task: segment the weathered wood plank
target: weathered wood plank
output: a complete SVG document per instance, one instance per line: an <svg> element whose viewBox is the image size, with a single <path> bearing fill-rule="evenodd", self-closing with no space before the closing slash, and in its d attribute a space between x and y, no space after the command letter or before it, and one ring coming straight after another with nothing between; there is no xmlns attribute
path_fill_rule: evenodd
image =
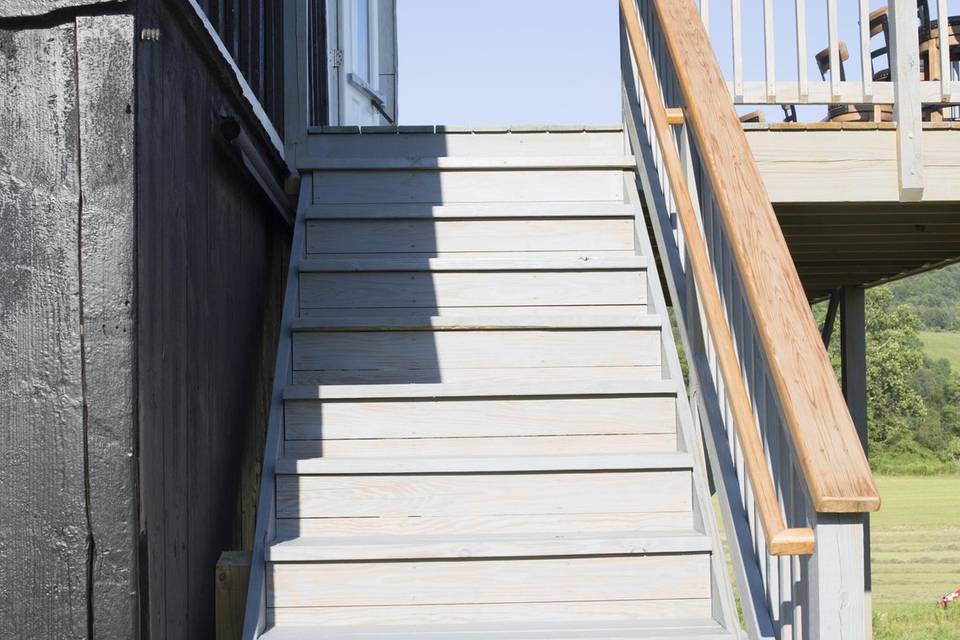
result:
<svg viewBox="0 0 960 640"><path fill-rule="evenodd" d="M355 171L315 172L314 204L387 203L434 203L481 202L606 201L623 202L622 170L575 170L545 171L502 171L373 172Z"/></svg>
<svg viewBox="0 0 960 640"><path fill-rule="evenodd" d="M407 535L419 535L434 534L439 517L382 516L375 518L282 518L277 520L277 537L287 539L299 536L336 536ZM692 511L677 510L653 512L565 514L564 525L568 530L582 532L599 532L693 528ZM491 534L496 535L538 533L544 530L545 523L543 515L500 514L492 518L486 515L477 516L466 514L453 519L442 518L444 531L453 535Z"/></svg>
<svg viewBox="0 0 960 640"><path fill-rule="evenodd" d="M216 628L216 640L240 640L243 622L243 615L246 597L247 583L250 571L251 553L247 551L224 551L217 562L215 584Z"/></svg>
<svg viewBox="0 0 960 640"><path fill-rule="evenodd" d="M79 256L79 167L75 29L72 22L52 27L0 32L0 110L5 122L0 128L0 292L0 384L5 391L0 398L0 447L5 461L0 467L0 538L5 542L0 555L0 636L12 638L82 638L88 633L88 524L85 500L84 434Z"/></svg>
<svg viewBox="0 0 960 640"><path fill-rule="evenodd" d="M454 520L463 516L495 516L504 513L539 515L561 527L560 523L569 515L595 513L637 513L691 509L690 471L608 472L591 472L434 475L326 476L279 476L277 480L277 517L330 517L445 516L444 520ZM442 525L438 525L437 534L443 533Z"/></svg>
<svg viewBox="0 0 960 640"><path fill-rule="evenodd" d="M352 563L273 565L270 570L268 606L345 606L543 602L569 601L648 600L709 597L709 555L699 554L684 556L612 557L606 558L414 562L392 563Z"/></svg>
<svg viewBox="0 0 960 640"><path fill-rule="evenodd" d="M711 616L711 598L672 599L667 607L663 601L652 600L539 603L535 611L525 604L508 604L426 605L379 607L352 606L348 607L285 607L268 609L268 621L278 625L302 626L337 625L364 625L373 620L385 625L501 623L511 621L526 621L537 620L550 623L571 616L579 620L592 620L603 622L614 620L634 620L705 619Z"/></svg>
<svg viewBox="0 0 960 640"><path fill-rule="evenodd" d="M534 398L454 400L326 402L287 401L285 408L285 433L287 439L418 438L573 435L632 434L666 434L675 432L675 397L665 395L642 397Z"/></svg>
<svg viewBox="0 0 960 640"><path fill-rule="evenodd" d="M90 518L95 554L92 565L93 632L100 637L136 637L140 628L137 575L138 531L137 463L133 453L137 427L135 383L135 263L134 152L134 21L132 16L77 17L77 57L80 122L81 188L82 202L80 240L82 305L84 328L84 359L90 501Z"/></svg>
<svg viewBox="0 0 960 640"><path fill-rule="evenodd" d="M0 4L0 18L16 18L42 16L57 11L65 9L85 7L100 4L114 3L117 0L3 0Z"/></svg>
<svg viewBox="0 0 960 640"><path fill-rule="evenodd" d="M301 275L301 308L374 308L397 307L432 309L441 307L595 305L645 304L646 277L644 272L616 271L553 272L512 271L508 272L446 272L442 273L412 272L309 273Z"/></svg>
<svg viewBox="0 0 960 640"><path fill-rule="evenodd" d="M660 364L660 338L658 330L602 330L583 330L374 331L350 332L346 331L295 333L293 340L293 366L295 370L400 370L425 369L441 375L445 369L479 369L509 367L577 367L648 366Z"/></svg>
<svg viewBox="0 0 960 640"><path fill-rule="evenodd" d="M562 220L438 220L358 221L315 221L307 223L307 251L311 254L370 253L413 253L438 254L447 252L562 251L633 251L633 219L601 219L587 218Z"/></svg>

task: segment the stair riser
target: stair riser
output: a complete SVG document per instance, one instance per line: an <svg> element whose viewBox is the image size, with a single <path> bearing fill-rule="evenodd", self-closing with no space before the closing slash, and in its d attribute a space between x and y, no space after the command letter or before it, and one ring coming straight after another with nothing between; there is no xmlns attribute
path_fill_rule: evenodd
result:
<svg viewBox="0 0 960 640"><path fill-rule="evenodd" d="M622 155L625 150L623 131L593 131L588 133L578 132L486 133L467 132L443 134L403 133L309 136L306 149L309 155L345 158L356 157L382 158L387 157L502 156L611 156Z"/></svg>
<svg viewBox="0 0 960 640"><path fill-rule="evenodd" d="M615 169L569 169L559 170L528 170L322 171L314 173L313 204L389 203L419 203L438 204L476 202L624 202L623 171Z"/></svg>
<svg viewBox="0 0 960 640"><path fill-rule="evenodd" d="M636 311L645 312L647 286L645 271L513 271L457 272L358 272L304 273L300 275L301 289L301 310L328 309L418 308L427 311L448 307L511 307L609 305L633 305Z"/></svg>
<svg viewBox="0 0 960 640"><path fill-rule="evenodd" d="M567 519L573 527L580 517L589 514L622 514L630 527L639 528L644 524L640 516L631 524L628 515L691 510L691 476L688 470L669 471L456 474L353 476L277 476L277 518L430 518L434 534L441 535L460 529L460 518L498 518L505 513L542 518L541 530L568 530Z"/></svg>
<svg viewBox="0 0 960 640"><path fill-rule="evenodd" d="M291 457L349 457L407 455L524 455L577 452L582 454L639 451L672 451L676 449L675 398L671 396L639 397L551 398L344 402L287 401L285 405L286 456Z"/></svg>
<svg viewBox="0 0 960 640"><path fill-rule="evenodd" d="M541 621L547 623L568 620L608 622L618 620L670 620L709 619L712 615L710 598L689 598L670 600L637 600L622 602L585 602L490 604L399 606L383 607L360 606L346 607L293 607L267 608L268 624L307 626L321 625L340 626L354 625L365 626L374 621L385 626L397 625L452 624L492 624L508 622Z"/></svg>
<svg viewBox="0 0 960 640"><path fill-rule="evenodd" d="M369 440L306 440L286 441L284 452L287 457L309 458L314 457L338 458L381 457L493 456L502 455L561 455L573 450L585 455L608 454L623 452L667 452L676 450L677 439L675 434L648 434L650 435L580 436L446 438L387 439Z"/></svg>
<svg viewBox="0 0 960 640"><path fill-rule="evenodd" d="M269 565L267 605L272 607L452 605L573 602L638 601L710 598L710 570L709 553L667 555L479 560L311 563L281 563Z"/></svg>
<svg viewBox="0 0 960 640"><path fill-rule="evenodd" d="M568 367L637 367L651 369L651 379L660 373L660 330L636 330L585 330L563 331L518 330L508 331L422 331L308 332L295 334L293 340L293 366L295 371L397 371L397 382L404 382L410 370L432 373L439 382L444 371L455 369L485 369L523 367L559 368Z"/></svg>
<svg viewBox="0 0 960 640"><path fill-rule="evenodd" d="M277 537L287 539L299 536L333 536L434 535L438 523L442 525L443 531L456 535L505 535L543 533L545 524L543 515L515 515L507 514L494 517L465 515L452 519L448 517L419 517L391 516L372 518L281 518L277 520ZM612 531L661 530L676 528L693 528L692 512L688 510L644 513L609 514L566 514L562 522L568 530L584 533L595 532L605 534Z"/></svg>
<svg viewBox="0 0 960 640"><path fill-rule="evenodd" d="M620 252L614 255L634 255L633 220L628 218L598 219L568 219L528 220L518 219L496 220L387 220L315 221L307 222L306 247L307 255L345 254L401 254L440 255L465 252L551 252L589 253L594 252Z"/></svg>

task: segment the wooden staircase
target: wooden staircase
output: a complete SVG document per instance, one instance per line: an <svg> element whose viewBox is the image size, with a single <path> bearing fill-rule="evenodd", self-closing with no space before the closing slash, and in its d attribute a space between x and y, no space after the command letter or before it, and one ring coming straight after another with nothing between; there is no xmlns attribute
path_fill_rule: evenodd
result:
<svg viewBox="0 0 960 640"><path fill-rule="evenodd" d="M634 165L620 128L563 128L551 130L332 133L315 137L297 220L285 344L291 350L284 370L278 460L265 466L269 521L257 527L264 533L262 618L268 640L319 638L449 639L500 638L735 638L736 623L700 449L635 185Z"/></svg>

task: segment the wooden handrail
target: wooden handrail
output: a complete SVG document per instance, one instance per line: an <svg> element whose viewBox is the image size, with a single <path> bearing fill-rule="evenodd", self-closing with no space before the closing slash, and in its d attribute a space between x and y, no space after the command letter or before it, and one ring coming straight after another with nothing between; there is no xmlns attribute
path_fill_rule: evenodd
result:
<svg viewBox="0 0 960 640"><path fill-rule="evenodd" d="M709 332L715 343L718 362L740 440L747 471L751 483L770 555L808 555L814 552L814 534L811 528L790 529L786 527L768 467L759 433L754 424L754 414L740 369L732 335L726 321L718 288L711 269L705 242L701 233L693 203L684 176L684 172L678 152L674 145L663 96L650 61L649 51L632 0L620 0L628 37L633 51L641 82L650 105L650 114L663 158L664 167L673 193L678 216L686 240L687 256L700 297Z"/></svg>
<svg viewBox="0 0 960 640"><path fill-rule="evenodd" d="M834 513L876 511L881 503L863 448L836 380L791 257L696 7L690 0L652 0L684 100L685 121L689 125L709 179L743 285L745 299L754 316L757 333L814 508L819 512ZM779 509L735 351L677 150L672 142L663 99L633 0L621 0L620 5L642 84L651 108L651 116L687 243L688 256L723 376L770 551L775 540L795 554L812 547L812 531L786 529Z"/></svg>

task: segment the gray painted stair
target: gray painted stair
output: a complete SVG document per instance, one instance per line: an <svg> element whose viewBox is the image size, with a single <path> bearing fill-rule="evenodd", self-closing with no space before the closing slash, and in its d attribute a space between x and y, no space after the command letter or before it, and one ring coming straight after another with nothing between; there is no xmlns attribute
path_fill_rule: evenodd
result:
<svg viewBox="0 0 960 640"><path fill-rule="evenodd" d="M517 638L533 640L646 638L716 640L736 637L721 601L729 595L704 477L664 307L657 307L659 281L652 256L639 254L637 207L628 203L633 164L618 128L569 127L545 131L333 134L311 137L308 154L314 154L312 202L297 214L304 233L304 252L293 257L299 279L298 316L291 324L290 383L284 391L283 457L275 465L274 534L266 549L268 639L322 638L369 640Z"/></svg>

